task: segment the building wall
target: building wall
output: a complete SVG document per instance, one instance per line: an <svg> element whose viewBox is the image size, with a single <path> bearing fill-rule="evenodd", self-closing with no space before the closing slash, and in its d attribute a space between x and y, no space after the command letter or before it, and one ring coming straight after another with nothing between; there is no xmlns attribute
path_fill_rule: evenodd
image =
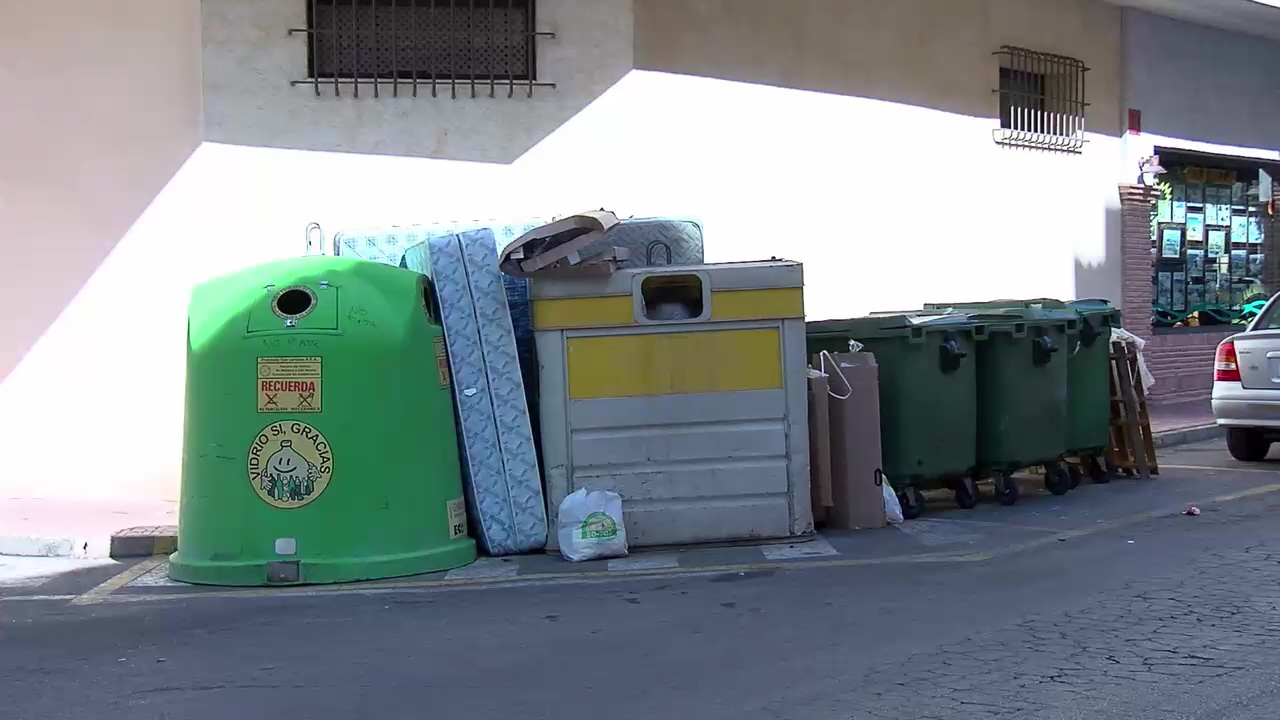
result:
<svg viewBox="0 0 1280 720"><path fill-rule="evenodd" d="M1124 106L1142 111L1142 134L1126 136L1121 182L1134 182L1140 160L1163 147L1273 160L1280 158L1280 80L1280 42L1184 22L1134 10L1124 11ZM1126 321L1130 329L1148 337L1147 358L1156 382L1151 397L1167 401L1207 397L1212 387L1212 359L1217 342L1230 333L1205 331L1153 335L1149 319L1135 313ZM1149 304L1151 267L1149 257L1131 260L1128 283L1134 293L1145 284Z"/></svg>
<svg viewBox="0 0 1280 720"><path fill-rule="evenodd" d="M905 308L933 301L1045 296L1118 296L1119 10L1091 0L806 0L789 3L760 0L635 0L634 24L631 0L540 0L538 27L558 34L540 44L539 74L559 87L535 90L535 98L317 98L312 88L288 86L305 68L305 42L287 31L302 22L303 0L207 0L202 11L206 142L181 163L198 136L199 99L183 79L200 72L192 55L126 52L119 75L139 75L138 114L68 157L96 157L86 188L97 191L153 143L175 150L146 191L137 183L136 207L116 231L101 228L117 201L76 216L81 231L94 226L99 258L65 286L71 304L0 390L0 490L46 495L176 498L181 439L186 302L194 285L212 276L302 252L305 225L318 221L328 237L340 229L463 220L545 218L604 206L625 215L691 215L704 220L709 261L786 257L806 262L806 308L814 320ZM1009 149L996 146L998 64L992 52L1004 43L1071 55L1089 64L1088 146L1079 156ZM68 449L67 433L49 431L74 413L74 449L93 462L94 472L50 485L45 463ZM92 201L51 186L27 236L56 214L51 207L93 208ZM83 169L70 163L53 176L74 189ZM120 96L103 92L101 107Z"/></svg>
<svg viewBox="0 0 1280 720"><path fill-rule="evenodd" d="M135 441L139 434L117 435L118 419L130 413L145 393L121 389L117 378L156 359L133 351L132 339L146 333L153 298L146 296L147 277L132 269L112 277L113 254L122 239L200 141L199 9L197 0L61 0L57 2L0 2L0 81L8 96L0 105L0 303L7 307L0 336L0 499L49 493L77 493L96 486L120 493L133 471L127 461L104 471L98 452L120 439L130 443L129 454L143 452ZM181 365L170 362L155 373L181 376ZM109 299L105 307L94 305L94 297Z"/></svg>
<svg viewBox="0 0 1280 720"><path fill-rule="evenodd" d="M918 306L921 302L1043 296L1120 298L1119 211L1114 175L1120 132L1120 9L1092 0L813 0L783 4L769 0L636 0L636 63L639 68L680 76L711 78L686 106L654 108L635 155L660 159L663 147L680 147L683 177L671 179L675 193L697 193L712 236L707 252L718 260L783 254L806 263L807 305L812 318L845 317L864 312ZM998 60L992 53L1005 44L1076 57L1087 63L1087 148L1079 155L1010 149L994 144L991 131L998 126ZM725 80L752 84L727 91ZM678 113L680 127L658 116ZM697 141L682 142L684 132L694 133ZM670 135L649 131L656 124Z"/></svg>
<svg viewBox="0 0 1280 720"><path fill-rule="evenodd" d="M389 86L376 100L367 86L357 101L348 86L339 97L326 88L318 95L310 84L292 87L289 82L308 78L308 35L288 33L290 29L305 28L309 0L204 0L203 9L207 140L214 142L256 146L470 160L509 163L594 100L631 69L632 0L538 0L535 14L538 31L555 32L555 38L538 39L538 80L557 83L555 88L535 88L532 99L520 88L511 99L505 89L490 98L487 87L481 87L473 100L467 87L455 99L447 89L432 98L429 91L392 97Z"/></svg>
<svg viewBox="0 0 1280 720"><path fill-rule="evenodd" d="M1280 41L1231 32L1175 20L1135 10L1125 10L1123 18L1125 58L1124 81L1126 108L1136 108L1143 112L1143 136L1134 149L1139 152L1147 145L1163 145L1275 159L1280 148L1280 85Z"/></svg>

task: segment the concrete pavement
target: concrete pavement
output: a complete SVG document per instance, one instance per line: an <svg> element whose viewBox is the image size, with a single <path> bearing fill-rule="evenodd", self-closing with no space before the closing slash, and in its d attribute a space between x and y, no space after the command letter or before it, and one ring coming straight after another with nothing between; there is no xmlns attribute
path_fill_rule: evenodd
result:
<svg viewBox="0 0 1280 720"><path fill-rule="evenodd" d="M660 717L808 720L882 718L1105 718L1225 720L1271 719L1280 705L1274 669L1280 658L1280 548L1280 462L1241 467L1213 443L1166 453L1163 479L1083 488L1062 498L1034 495L1015 508L985 506L971 513L938 509L931 522L962 528L968 540L913 538L920 548L966 549L935 561L856 562L857 536L829 540L836 556L763 560L734 567L653 569L654 574L593 572L577 577L521 577L458 584L422 579L330 589L180 592L130 581L86 605L74 601L138 565L118 564L108 573L12 589L0 599L0 672L15 718L332 719L375 713L384 718L421 718L423 713L493 719L605 715L623 720ZM1199 518L1177 514L1184 501L1201 505ZM1004 524L1030 528L1014 539Z"/></svg>

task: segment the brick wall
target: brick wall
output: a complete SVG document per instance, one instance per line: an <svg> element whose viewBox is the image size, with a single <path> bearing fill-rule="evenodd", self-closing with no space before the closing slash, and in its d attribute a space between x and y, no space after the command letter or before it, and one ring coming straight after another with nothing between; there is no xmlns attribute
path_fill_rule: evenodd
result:
<svg viewBox="0 0 1280 720"><path fill-rule="evenodd" d="M1154 335L1151 326L1153 255L1151 232L1151 209L1158 197L1158 190L1140 185L1123 185L1119 187L1122 217L1122 305L1125 328L1147 340L1144 358L1156 381L1149 398L1156 403L1207 398L1212 388L1212 363L1217 344L1235 330Z"/></svg>

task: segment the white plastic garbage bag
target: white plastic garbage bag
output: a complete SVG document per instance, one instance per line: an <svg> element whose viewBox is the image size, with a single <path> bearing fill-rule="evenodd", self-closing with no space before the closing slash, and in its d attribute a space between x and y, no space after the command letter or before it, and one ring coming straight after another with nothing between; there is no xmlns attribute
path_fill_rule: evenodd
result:
<svg viewBox="0 0 1280 720"><path fill-rule="evenodd" d="M560 504L558 518L558 538L561 554L565 559L575 562L627 556L628 548L622 508L622 497L615 492L598 490L590 491L584 488L567 496Z"/></svg>
<svg viewBox="0 0 1280 720"><path fill-rule="evenodd" d="M904 522L904 518L901 506L896 494L886 477L881 484L883 494L886 519L891 524L899 524Z"/></svg>
<svg viewBox="0 0 1280 720"><path fill-rule="evenodd" d="M1139 372L1144 391L1149 394L1152 387L1155 383L1155 379L1148 369L1143 357L1143 353L1145 345L1145 340L1121 328L1113 328L1113 339L1135 346L1137 352Z"/></svg>

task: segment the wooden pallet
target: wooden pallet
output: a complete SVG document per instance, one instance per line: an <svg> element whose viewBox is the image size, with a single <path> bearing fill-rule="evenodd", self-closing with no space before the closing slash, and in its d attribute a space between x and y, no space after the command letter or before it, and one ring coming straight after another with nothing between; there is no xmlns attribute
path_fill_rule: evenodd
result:
<svg viewBox="0 0 1280 720"><path fill-rule="evenodd" d="M1117 341L1111 343L1111 409L1110 446L1107 452L1107 460L1113 469L1145 479L1159 473L1146 397L1139 370L1137 350L1132 346Z"/></svg>

